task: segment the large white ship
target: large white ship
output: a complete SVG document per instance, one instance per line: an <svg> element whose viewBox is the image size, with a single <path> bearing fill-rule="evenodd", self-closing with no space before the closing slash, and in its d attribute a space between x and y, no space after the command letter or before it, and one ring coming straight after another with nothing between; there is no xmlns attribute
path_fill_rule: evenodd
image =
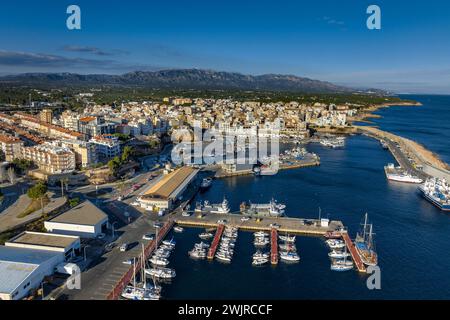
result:
<svg viewBox="0 0 450 320"><path fill-rule="evenodd" d="M284 215L286 206L284 204L278 203L273 199L269 203L261 204L256 204L243 202L240 206L240 210L242 215L259 216L266 216L279 217Z"/></svg>
<svg viewBox="0 0 450 320"><path fill-rule="evenodd" d="M450 211L450 186L445 179L435 178L427 179L427 180L424 184L419 187L419 189L422 193L425 199L432 203L439 208L444 211Z"/></svg>
<svg viewBox="0 0 450 320"><path fill-rule="evenodd" d="M391 163L384 167L384 168L387 179L393 181L408 183L414 183L418 184L423 183L422 179L416 176L414 176L409 173L405 171L400 167L396 167Z"/></svg>

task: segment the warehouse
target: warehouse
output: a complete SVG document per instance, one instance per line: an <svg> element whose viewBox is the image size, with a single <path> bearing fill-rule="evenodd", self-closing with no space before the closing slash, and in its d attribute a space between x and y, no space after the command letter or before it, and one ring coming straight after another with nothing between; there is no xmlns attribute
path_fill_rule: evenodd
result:
<svg viewBox="0 0 450 320"><path fill-rule="evenodd" d="M31 232L25 231L6 242L4 246L37 250L50 251L61 253L66 261L80 254L80 238L77 236L63 235L48 233Z"/></svg>
<svg viewBox="0 0 450 320"><path fill-rule="evenodd" d="M199 170L194 168L185 166L174 171L166 175L146 192L138 199L138 201L142 207L148 210L161 209L171 209L174 202L181 197L183 193L196 176Z"/></svg>
<svg viewBox="0 0 450 320"><path fill-rule="evenodd" d="M64 256L59 252L21 248L17 248L4 246L0 246L0 300L19 300L29 295L34 290L39 288L44 277L52 275L56 266L64 260Z"/></svg>
<svg viewBox="0 0 450 320"><path fill-rule="evenodd" d="M48 221L43 222L47 231L52 233L70 235L78 236L82 238L94 238L105 232L108 226L108 216L100 209L91 202L86 200L68 211Z"/></svg>

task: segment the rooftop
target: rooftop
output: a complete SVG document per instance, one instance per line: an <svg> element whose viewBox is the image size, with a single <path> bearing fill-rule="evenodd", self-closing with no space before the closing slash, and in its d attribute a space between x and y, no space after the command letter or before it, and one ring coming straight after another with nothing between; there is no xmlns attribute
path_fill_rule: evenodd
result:
<svg viewBox="0 0 450 320"><path fill-rule="evenodd" d="M195 173L199 170L189 167L185 166L174 171L166 175L144 194L144 198L146 197L163 198L169 198L172 193L187 179L194 173Z"/></svg>
<svg viewBox="0 0 450 320"><path fill-rule="evenodd" d="M12 244L23 244L30 245L51 247L60 248L66 248L73 244L74 242L79 241L79 237L62 235L56 234L46 233L30 232L26 231L13 238L6 243L7 247L9 243Z"/></svg>
<svg viewBox="0 0 450 320"><path fill-rule="evenodd" d="M11 293L32 273L37 269L39 265L53 258L59 254L57 253L48 251L0 246L0 293Z"/></svg>
<svg viewBox="0 0 450 320"><path fill-rule="evenodd" d="M85 225L95 225L100 222L104 220L108 217L103 211L88 200L87 200L66 212L48 221L58 223L74 224Z"/></svg>

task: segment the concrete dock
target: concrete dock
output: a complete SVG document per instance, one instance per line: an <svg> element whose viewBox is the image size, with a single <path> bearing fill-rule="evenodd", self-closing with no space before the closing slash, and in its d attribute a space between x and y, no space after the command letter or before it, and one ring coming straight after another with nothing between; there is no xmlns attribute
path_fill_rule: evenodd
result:
<svg viewBox="0 0 450 320"><path fill-rule="evenodd" d="M277 231L284 233L322 236L328 232L338 230L344 227L342 221L331 221L327 227L320 226L320 221L316 219L309 219L282 217L264 217L259 220L254 218L247 221L242 221L241 219L243 215L234 213L224 214L207 213L200 217L199 215L194 214L189 217L184 217L180 214L176 214L173 218L177 224L188 227L217 228L221 225L218 221L222 220L226 226L230 226L239 228L239 230L252 232L263 231L271 232L274 225L278 225Z"/></svg>

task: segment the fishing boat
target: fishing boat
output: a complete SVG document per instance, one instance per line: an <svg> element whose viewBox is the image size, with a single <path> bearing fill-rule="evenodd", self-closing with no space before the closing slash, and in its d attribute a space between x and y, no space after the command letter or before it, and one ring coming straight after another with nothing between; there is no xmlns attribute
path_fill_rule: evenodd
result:
<svg viewBox="0 0 450 320"><path fill-rule="evenodd" d="M373 235L374 237L373 229L373 225L368 223L368 215L366 212L362 231L361 233L357 233L355 241L355 245L356 251L365 265L370 266L376 266L378 262L377 255L375 249Z"/></svg>
<svg viewBox="0 0 450 320"><path fill-rule="evenodd" d="M160 257L156 256L154 256L149 260L153 265L160 266L167 266L169 263L169 261L165 258Z"/></svg>

